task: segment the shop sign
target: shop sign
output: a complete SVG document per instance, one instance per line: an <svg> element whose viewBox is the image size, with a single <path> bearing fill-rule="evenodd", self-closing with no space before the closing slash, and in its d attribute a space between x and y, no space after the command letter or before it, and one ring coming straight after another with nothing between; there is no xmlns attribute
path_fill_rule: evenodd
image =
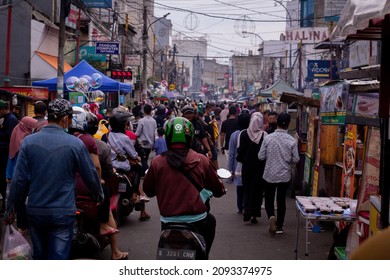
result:
<svg viewBox="0 0 390 280"><path fill-rule="evenodd" d="M113 54L118 55L119 53L119 42L96 42L96 54Z"/></svg>
<svg viewBox="0 0 390 280"><path fill-rule="evenodd" d="M286 32L286 42L289 43L298 43L302 42L304 44L312 44L320 42L326 40L329 36L329 32L328 27L314 27L312 28L297 28L287 29Z"/></svg>
<svg viewBox="0 0 390 280"><path fill-rule="evenodd" d="M327 79L338 80L336 61L332 59L332 68L331 65L331 61L329 60L308 60L308 74L307 78L312 79Z"/></svg>
<svg viewBox="0 0 390 280"><path fill-rule="evenodd" d="M320 87L320 112L321 120L322 124L345 124L346 108L347 100L348 84L341 82L335 84L327 86Z"/></svg>
<svg viewBox="0 0 390 280"><path fill-rule="evenodd" d="M21 86L17 87L2 87L1 89L14 93L18 95L27 97L31 98L35 100L47 100L49 97L49 92L47 88L33 87L24 87Z"/></svg>
<svg viewBox="0 0 390 280"><path fill-rule="evenodd" d="M105 63L106 61L106 55L100 54L96 54L96 47L94 46L82 46L81 48L80 46L79 55L80 61L84 59L85 60L88 62L96 62Z"/></svg>
<svg viewBox="0 0 390 280"><path fill-rule="evenodd" d="M350 123L365 125L370 126L375 126L380 127L379 116L379 92L368 92L362 93L358 93L349 93L346 120Z"/></svg>
<svg viewBox="0 0 390 280"><path fill-rule="evenodd" d="M82 0L86 8L112 8L112 0Z"/></svg>

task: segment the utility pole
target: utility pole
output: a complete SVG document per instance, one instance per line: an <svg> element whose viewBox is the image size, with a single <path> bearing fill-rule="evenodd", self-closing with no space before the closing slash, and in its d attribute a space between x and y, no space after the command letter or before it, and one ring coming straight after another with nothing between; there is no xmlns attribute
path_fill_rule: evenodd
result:
<svg viewBox="0 0 390 280"><path fill-rule="evenodd" d="M145 95L147 92L147 42L148 38L147 27L147 8L144 0L143 15L143 32L142 36L143 48L143 57L142 76L142 91Z"/></svg>
<svg viewBox="0 0 390 280"><path fill-rule="evenodd" d="M80 28L81 14L81 10L79 6L78 11L77 27L76 38L76 43L75 60L75 61L76 66L79 62L80 44L80 33L81 35Z"/></svg>
<svg viewBox="0 0 390 280"><path fill-rule="evenodd" d="M6 54L5 71L4 86L9 86L10 81L9 77L10 67L10 50L11 34L12 14L12 0L9 0L8 5L8 9L7 28L6 49Z"/></svg>
<svg viewBox="0 0 390 280"><path fill-rule="evenodd" d="M59 98L63 98L64 96L64 56L65 34L65 14L66 0L61 0L60 7L60 13L59 32L59 36L58 57L57 78L57 94Z"/></svg>

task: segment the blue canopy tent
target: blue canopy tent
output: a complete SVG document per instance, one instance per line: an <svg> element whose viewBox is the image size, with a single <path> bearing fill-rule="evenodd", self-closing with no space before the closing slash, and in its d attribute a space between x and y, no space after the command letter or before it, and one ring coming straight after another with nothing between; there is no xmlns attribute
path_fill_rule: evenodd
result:
<svg viewBox="0 0 390 280"><path fill-rule="evenodd" d="M65 83L68 78L72 76L78 77L78 78L84 75L91 75L98 72L102 77L102 84L98 89L104 92L132 92L132 85L120 82L117 81L108 77L93 67L84 60L83 60L70 70L64 74L64 92L68 92ZM49 91L57 91L57 77L45 80L36 81L31 84L34 86L45 87L49 89Z"/></svg>

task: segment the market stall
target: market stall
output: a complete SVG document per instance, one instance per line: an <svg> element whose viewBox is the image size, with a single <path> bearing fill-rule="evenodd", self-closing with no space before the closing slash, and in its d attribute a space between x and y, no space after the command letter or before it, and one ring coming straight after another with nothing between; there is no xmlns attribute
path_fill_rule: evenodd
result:
<svg viewBox="0 0 390 280"><path fill-rule="evenodd" d="M299 218L302 217L305 221L305 258L308 259L309 251L309 224L312 222L345 222L350 223L356 220L355 208L356 208L357 201L349 198L331 197L309 197L297 196L296 199L297 220L296 245L296 259L298 259L299 225Z"/></svg>
<svg viewBox="0 0 390 280"><path fill-rule="evenodd" d="M64 97L69 99L75 105L90 101L88 99L92 95L92 91L96 91L98 90L105 93L105 99L108 106L118 106L121 102L121 93L127 93L132 91L132 85L130 84L120 82L110 78L94 68L83 59L80 63L64 74L64 83L63 88L65 93ZM32 82L33 86L46 87L51 92L57 92L57 77L50 79Z"/></svg>

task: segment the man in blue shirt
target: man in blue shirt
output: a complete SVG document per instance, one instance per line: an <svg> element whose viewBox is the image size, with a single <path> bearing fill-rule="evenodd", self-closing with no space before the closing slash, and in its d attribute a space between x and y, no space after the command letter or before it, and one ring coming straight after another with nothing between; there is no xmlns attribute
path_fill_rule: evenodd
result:
<svg viewBox="0 0 390 280"><path fill-rule="evenodd" d="M39 132L26 137L22 143L11 184L5 219L6 223L11 224L14 219L13 211L25 188L29 187L27 210L29 227L33 248L33 259L67 259L71 248L76 209L75 200L75 175L78 171L97 203L101 203L104 196L98 175L87 150L81 140L65 132L72 122L72 107L69 101L62 99L55 99L48 105L48 125L42 128Z"/></svg>

